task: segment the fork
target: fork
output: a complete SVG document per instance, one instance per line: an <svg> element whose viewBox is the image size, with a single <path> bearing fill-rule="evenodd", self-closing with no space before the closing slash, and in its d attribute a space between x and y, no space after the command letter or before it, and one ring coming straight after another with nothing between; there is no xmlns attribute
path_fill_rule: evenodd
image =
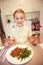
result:
<svg viewBox="0 0 43 65"><path fill-rule="evenodd" d="M0 55L0 61L3 61L4 62L6 58L6 55L5 55L7 51L10 46L5 46L2 51ZM4 58L3 59L3 57L4 57Z"/></svg>

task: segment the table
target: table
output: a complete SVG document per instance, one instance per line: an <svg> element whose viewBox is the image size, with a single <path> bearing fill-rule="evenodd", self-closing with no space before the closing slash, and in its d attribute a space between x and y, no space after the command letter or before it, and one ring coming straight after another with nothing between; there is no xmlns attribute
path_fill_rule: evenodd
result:
<svg viewBox="0 0 43 65"><path fill-rule="evenodd" d="M33 50L33 56L31 60L26 64L24 65L43 65L43 51L40 46L39 43L37 46L31 45L33 44L28 44ZM7 61L7 59L3 62L7 65L13 65L11 64ZM3 65L4 65L4 64L3 63Z"/></svg>

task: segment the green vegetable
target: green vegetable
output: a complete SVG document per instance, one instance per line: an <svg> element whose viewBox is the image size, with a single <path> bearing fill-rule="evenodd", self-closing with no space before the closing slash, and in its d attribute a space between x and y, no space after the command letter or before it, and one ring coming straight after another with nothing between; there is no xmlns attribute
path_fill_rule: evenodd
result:
<svg viewBox="0 0 43 65"><path fill-rule="evenodd" d="M18 57L19 60L21 57L21 61L26 58L29 57L30 53L31 55L31 50L28 50L28 48L23 48L19 56Z"/></svg>

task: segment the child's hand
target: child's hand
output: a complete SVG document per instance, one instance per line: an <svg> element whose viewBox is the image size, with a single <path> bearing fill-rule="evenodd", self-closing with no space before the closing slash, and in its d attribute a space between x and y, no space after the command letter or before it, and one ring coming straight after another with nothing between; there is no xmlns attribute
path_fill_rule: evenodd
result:
<svg viewBox="0 0 43 65"><path fill-rule="evenodd" d="M37 39L36 41L35 39L32 43L33 45L37 45L38 43Z"/></svg>
<svg viewBox="0 0 43 65"><path fill-rule="evenodd" d="M37 39L33 36L34 37L30 37L29 40L29 42L34 45L37 45L38 43Z"/></svg>
<svg viewBox="0 0 43 65"><path fill-rule="evenodd" d="M5 44L3 45L7 46L11 46L14 42L14 40L8 38L6 39L5 40Z"/></svg>

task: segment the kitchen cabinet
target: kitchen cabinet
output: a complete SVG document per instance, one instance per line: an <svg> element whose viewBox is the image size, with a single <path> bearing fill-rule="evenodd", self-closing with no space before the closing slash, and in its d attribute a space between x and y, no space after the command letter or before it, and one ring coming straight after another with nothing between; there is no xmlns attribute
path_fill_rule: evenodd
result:
<svg viewBox="0 0 43 65"><path fill-rule="evenodd" d="M31 20L33 18L39 17L37 18L40 19L40 11L34 11L32 12L27 12L25 13L26 17L26 20Z"/></svg>

